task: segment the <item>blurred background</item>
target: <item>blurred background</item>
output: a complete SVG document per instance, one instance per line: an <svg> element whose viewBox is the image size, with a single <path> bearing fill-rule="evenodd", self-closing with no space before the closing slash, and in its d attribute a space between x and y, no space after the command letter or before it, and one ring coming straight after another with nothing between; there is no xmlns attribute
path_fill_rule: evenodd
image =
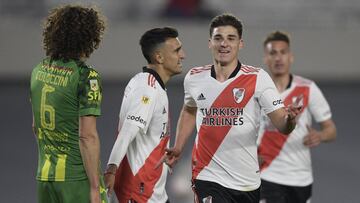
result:
<svg viewBox="0 0 360 203"><path fill-rule="evenodd" d="M359 50L360 40L360 4L358 0L262 0L240 1L206 0L105 0L88 1L82 0L77 3L98 5L108 19L108 27L100 48L93 54L88 62L100 72L103 78L104 88L102 115L99 119L98 128L101 141L101 152L102 166L105 167L116 135L119 110L124 88L129 79L138 72L146 62L142 55L138 41L143 32L155 26L173 26L179 30L182 43L187 57L184 62L183 74L176 76L169 82L168 89L172 119L172 133L174 137L177 118L182 105L183 91L182 83L185 73L192 67L211 63L211 56L207 46L209 34L208 25L212 17L223 12L231 12L240 18L244 25L243 37L246 47L240 51L240 61L246 64L263 67L262 43L266 35L271 31L278 29L289 32L292 38L292 50L295 56L292 72L316 81L332 106L333 117L338 129L338 137L335 142L312 149L312 153L315 181L313 187L312 203L336 203L340 202L359 203L360 164L358 160L360 139L357 131L360 97L360 68L357 62L360 56ZM31 70L44 56L42 45L42 23L49 9L59 4L76 2L68 0L0 0L0 105L4 114L0 118L2 140L0 146L2 190L0 190L1 202L37 202L35 174L37 165L37 145L31 130L31 107L29 101L29 82ZM192 194L190 186L190 152L193 141L189 141L186 151L169 179L167 187L171 203L183 203L192 202Z"/></svg>

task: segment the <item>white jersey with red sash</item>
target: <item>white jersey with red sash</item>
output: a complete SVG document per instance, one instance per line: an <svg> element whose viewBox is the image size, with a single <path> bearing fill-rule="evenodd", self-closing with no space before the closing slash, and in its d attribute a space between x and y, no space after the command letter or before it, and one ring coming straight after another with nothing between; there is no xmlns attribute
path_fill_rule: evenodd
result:
<svg viewBox="0 0 360 203"><path fill-rule="evenodd" d="M264 114L262 121L258 140L259 144L258 152L263 160L261 167L261 178L267 181L292 186L307 186L313 182L310 152L309 148L303 145L303 138L308 134L307 125L311 126L313 116L316 122L321 122L331 118L331 112L328 104L321 91L313 81L293 75L289 86L281 95L285 105L289 105L299 97L302 97L302 101L299 102L303 105L302 113L297 117L297 125L293 132L288 136L283 135L275 129L268 118Z"/></svg>
<svg viewBox="0 0 360 203"><path fill-rule="evenodd" d="M242 191L251 191L257 189L260 185L260 176L257 156L256 137L259 127L261 109L268 113L283 107L280 97L273 82L267 73L262 69L249 66L238 63L236 68L227 81L220 82L215 79L215 72L214 67L210 65L191 69L185 78L184 84L185 94L185 105L192 107L197 107L196 119L197 135L193 150L193 171L192 178L196 179L215 182L225 187Z"/></svg>
<svg viewBox="0 0 360 203"><path fill-rule="evenodd" d="M133 77L128 84L125 90L119 117L119 131L123 125L135 125L141 128L129 146L127 152L118 169L116 175L116 180L114 188L119 203L126 203L131 199L141 203L145 202L158 203L166 202L168 198L165 189L166 178L168 169L166 164L155 170L155 166L165 152L164 149L168 147L169 137L169 118L168 99L165 87L157 73L151 69L144 68L144 72L138 74Z"/></svg>

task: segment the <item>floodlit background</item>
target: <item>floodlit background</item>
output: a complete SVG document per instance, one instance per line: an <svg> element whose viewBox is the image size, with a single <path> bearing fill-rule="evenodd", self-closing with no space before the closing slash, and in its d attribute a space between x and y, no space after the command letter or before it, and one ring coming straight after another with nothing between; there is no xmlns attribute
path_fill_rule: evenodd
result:
<svg viewBox="0 0 360 203"><path fill-rule="evenodd" d="M146 62L142 55L138 41L143 32L153 27L173 26L179 30L180 36L186 55L183 74L174 77L168 84L168 92L172 117L172 131L174 135L177 118L182 104L183 92L182 81L186 72L192 67L211 63L211 56L207 46L209 34L208 25L212 17L223 12L231 12L240 18L244 25L243 38L245 42L245 48L241 50L239 58L241 62L250 65L264 67L262 60L262 43L267 33L279 29L290 33L292 40L291 44L295 59L292 69L293 73L315 80L319 85L331 105L334 119L338 128L338 138L334 143L324 144L312 150L315 181L313 187L313 203L360 202L358 191L360 164L358 160L360 139L357 131L360 97L360 68L358 64L360 39L360 4L358 0L261 0L235 1L213 0L106 0L87 1L83 0L79 3L97 5L108 19L108 27L102 44L87 62L97 68L103 77L104 87L103 103L102 107L103 115L99 118L98 129L101 141L101 152L102 166L105 167L116 135L119 110L124 88L128 80L141 69ZM42 47L42 22L49 9L61 3L75 3L69 0L0 0L0 103L2 115L0 119L1 138L0 151L2 189L0 190L1 202L37 202L35 174L37 165L37 146L31 130L31 109L29 101L29 81L31 69L45 56ZM183 156L168 181L168 192L171 203L192 202L192 195L190 184L190 152L192 145L191 139Z"/></svg>

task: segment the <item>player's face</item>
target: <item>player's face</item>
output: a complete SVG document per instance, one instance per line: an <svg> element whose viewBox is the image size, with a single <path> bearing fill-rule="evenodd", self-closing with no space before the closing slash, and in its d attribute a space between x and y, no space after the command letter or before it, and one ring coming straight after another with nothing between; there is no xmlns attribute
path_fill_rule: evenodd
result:
<svg viewBox="0 0 360 203"><path fill-rule="evenodd" d="M225 66L232 63L237 63L237 58L239 50L243 47L243 40L241 39L240 38L238 33L236 29L232 26L221 26L214 28L212 36L209 40L209 47L212 53L213 57L217 64L218 63L219 63L223 66Z"/></svg>
<svg viewBox="0 0 360 203"><path fill-rule="evenodd" d="M293 60L293 56L287 43L283 41L271 41L265 45L265 54L264 61L272 75L277 76L285 75L289 74L291 64L292 64Z"/></svg>
<svg viewBox="0 0 360 203"><path fill-rule="evenodd" d="M165 41L162 52L164 57L163 66L170 76L178 74L182 72L182 61L185 57L185 54L182 48L182 44L178 38L170 38Z"/></svg>

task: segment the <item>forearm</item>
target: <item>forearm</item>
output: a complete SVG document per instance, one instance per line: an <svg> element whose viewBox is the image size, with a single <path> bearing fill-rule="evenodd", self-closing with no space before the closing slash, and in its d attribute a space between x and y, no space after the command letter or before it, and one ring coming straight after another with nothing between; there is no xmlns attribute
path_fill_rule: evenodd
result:
<svg viewBox="0 0 360 203"><path fill-rule="evenodd" d="M291 118L287 115L285 115L284 120L284 122L282 126L282 129L279 129L280 132L286 135L290 134L295 128L296 126L296 122L295 118Z"/></svg>
<svg viewBox="0 0 360 203"><path fill-rule="evenodd" d="M35 137L36 139L37 137L35 126L35 119L33 114L32 119L32 130Z"/></svg>
<svg viewBox="0 0 360 203"><path fill-rule="evenodd" d="M184 106L182 110L178 121L176 134L175 147L182 151L188 139L192 134L194 130L196 122L196 108L192 108Z"/></svg>
<svg viewBox="0 0 360 203"><path fill-rule="evenodd" d="M285 109L286 108L280 108L268 114L268 116L272 122L275 127L282 133L286 135L290 134L295 128L296 127L296 123L295 116L291 116Z"/></svg>
<svg viewBox="0 0 360 203"><path fill-rule="evenodd" d="M115 165L117 168L120 164L120 163L126 154L128 149L129 144L131 143L136 136L139 131L140 130L138 126L130 124L125 123L120 130L118 135L111 152L108 163L108 168L110 164L111 165Z"/></svg>
<svg viewBox="0 0 360 203"><path fill-rule="evenodd" d="M321 127L320 136L322 142L328 142L332 141L336 139L336 136L337 132L336 127L333 121L332 120L328 120L321 123L320 122Z"/></svg>
<svg viewBox="0 0 360 203"><path fill-rule="evenodd" d="M99 165L100 149L100 145L98 136L96 132L95 133L86 135L80 135L80 140L79 142L80 150L84 166L89 180L90 186L92 188L98 188L99 186Z"/></svg>

